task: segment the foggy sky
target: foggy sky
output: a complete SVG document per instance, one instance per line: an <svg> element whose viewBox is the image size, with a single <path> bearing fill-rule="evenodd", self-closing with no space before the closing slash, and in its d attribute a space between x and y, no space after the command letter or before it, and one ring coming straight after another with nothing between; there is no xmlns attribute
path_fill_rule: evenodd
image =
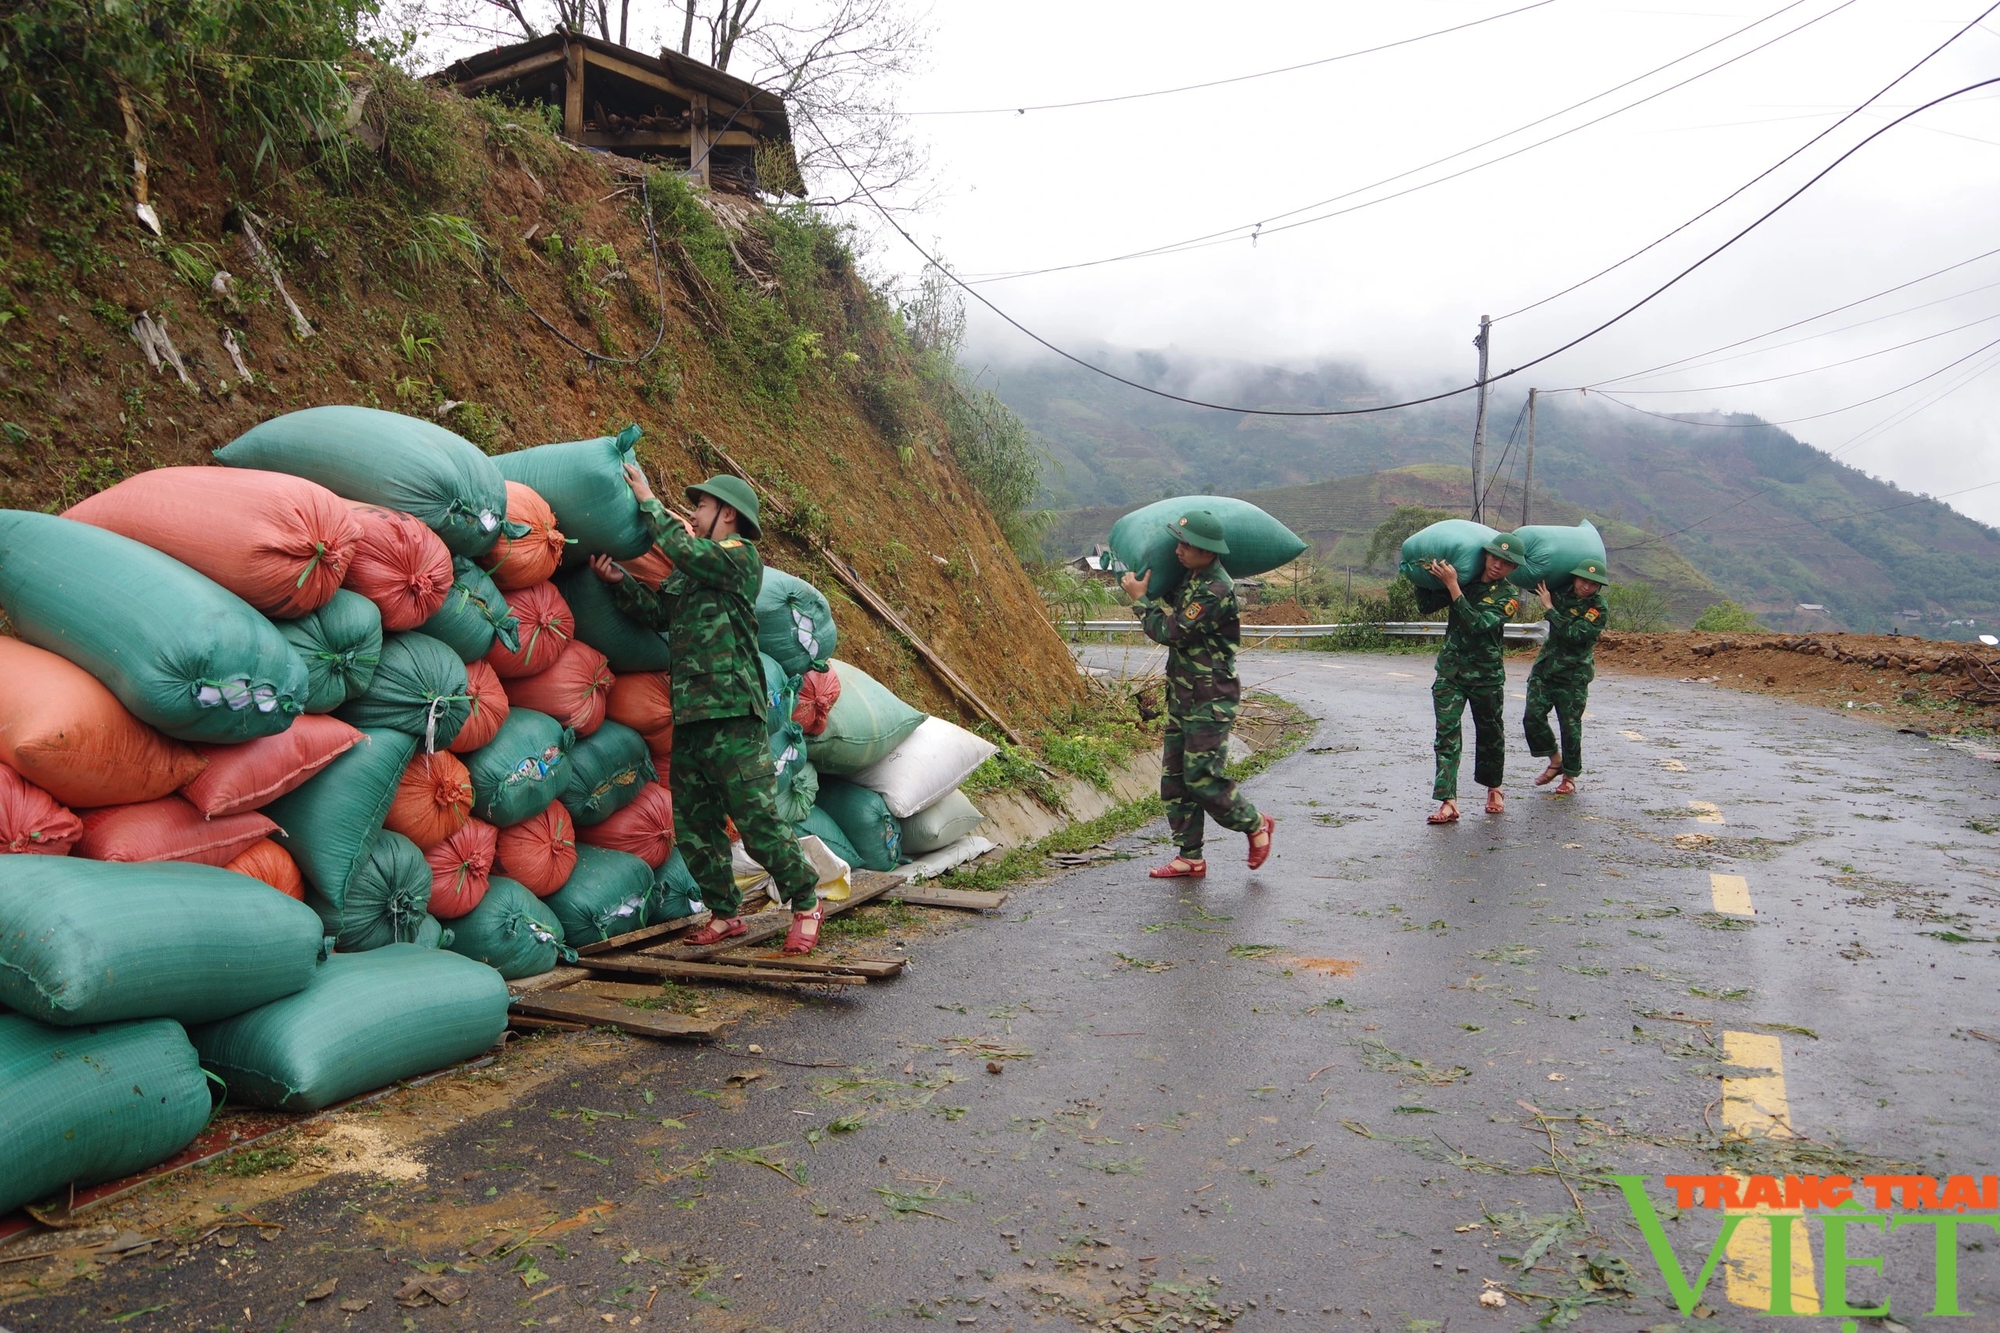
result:
<svg viewBox="0 0 2000 1333"><path fill-rule="evenodd" d="M1440 388L1472 378L1476 324L1555 292L1679 225L1823 129L1980 12L1987 0L1807 0L1768 23L1588 108L1377 193L1452 171L1637 99L1822 14L1824 20L1690 86L1502 164L1339 219L1202 251L980 285L1003 309L1057 343L1155 347L1274 362L1354 361L1403 390ZM1659 8L1560 0L1541 9L1392 52L1227 87L1115 105L1015 115L918 117L945 193L911 228L968 277L1092 259L1256 221L1402 171L1582 99L1780 9L1786 0L1659 0ZM1511 382L1554 391L1640 370L1782 325L2000 245L2000 85L1935 109L1878 140L1738 245L1614 329ZM1277 0L1241 7L1181 3L937 0L931 70L906 87L912 110L1018 105L1133 92L1310 60L1515 8L1524 0L1419 0L1395 5ZM1625 400L1659 411L1749 411L1777 422L1842 407L1925 375L2000 336L2000 284L1999 255L1771 341L1780 342L1870 319L1864 326L1623 386L1698 392L1629 394ZM1999 13L1854 120L1741 198L1607 279L1494 327L1494 372L1551 349L1613 314L1743 226L1887 119L1942 92L2000 73ZM2000 373L1981 374L1898 425L1905 413L2000 356L2000 346L1910 391L1787 429L1871 473L1938 496L2000 478ZM1028 356L1034 345L974 306L972 360ZM1968 514L2000 523L2000 483L1948 501ZM1774 382L1725 389L1919 340L1913 347ZM893 237L880 242L879 261L907 272L921 262Z"/></svg>

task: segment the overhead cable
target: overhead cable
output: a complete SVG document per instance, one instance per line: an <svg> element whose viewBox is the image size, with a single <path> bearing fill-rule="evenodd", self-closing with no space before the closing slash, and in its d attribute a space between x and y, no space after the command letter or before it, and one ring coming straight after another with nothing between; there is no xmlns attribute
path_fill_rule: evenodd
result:
<svg viewBox="0 0 2000 1333"><path fill-rule="evenodd" d="M1622 388L1615 392L1626 395L1641 394L1653 395L1707 393L1755 386L1819 373L1902 350L2000 319L2000 313L1985 316L1951 328L1925 335L1888 347L1808 368L1736 383L1688 388L1670 388L1656 389Z"/></svg>

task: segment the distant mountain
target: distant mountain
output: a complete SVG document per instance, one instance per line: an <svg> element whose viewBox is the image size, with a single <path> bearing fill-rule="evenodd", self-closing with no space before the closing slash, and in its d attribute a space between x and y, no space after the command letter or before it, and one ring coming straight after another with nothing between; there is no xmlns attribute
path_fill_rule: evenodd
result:
<svg viewBox="0 0 2000 1333"><path fill-rule="evenodd" d="M1613 573L1657 583L1680 609L1705 595L1702 583L1750 607L1774 627L1836 627L1879 632L1893 626L1938 637L1966 638L2000 618L2000 531L1843 464L1785 432L1749 417L1661 419L1561 398L1538 409L1535 479L1537 521L1575 512L1605 527ZM1457 509L1469 510L1471 396L1422 409L1351 418L1246 418L1185 406L1131 390L1069 364L1048 359L999 371L995 390L1044 440L1056 465L1046 485L1049 508L1102 510L1057 523L1062 544L1079 549L1108 532L1109 517L1142 503L1174 494L1288 492L1276 504L1359 506L1386 513L1372 497L1423 488L1449 501L1449 485L1411 464L1446 464L1461 469ZM1295 371L1154 353L1110 353L1099 361L1133 378L1173 392L1273 407L1338 407L1380 402L1389 392L1349 366ZM1488 468L1501 471L1489 501L1500 527L1519 521L1521 446L1507 447L1522 397L1509 393L1490 408ZM1347 560L1358 511L1325 525L1328 555ZM1316 498L1299 491L1322 481L1387 473L1369 492L1335 488ZM1800 611L1801 603L1826 607L1825 616Z"/></svg>

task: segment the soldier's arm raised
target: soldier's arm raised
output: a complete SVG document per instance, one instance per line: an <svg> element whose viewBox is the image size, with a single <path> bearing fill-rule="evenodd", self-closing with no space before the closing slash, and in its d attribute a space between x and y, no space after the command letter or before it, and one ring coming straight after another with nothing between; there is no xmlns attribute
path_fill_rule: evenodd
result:
<svg viewBox="0 0 2000 1333"><path fill-rule="evenodd" d="M640 507L662 552L671 560L676 570L698 584L727 588L744 578L745 566L723 542L694 537L680 521L671 514L655 499L642 502ZM739 539L729 539L738 548L744 543Z"/></svg>

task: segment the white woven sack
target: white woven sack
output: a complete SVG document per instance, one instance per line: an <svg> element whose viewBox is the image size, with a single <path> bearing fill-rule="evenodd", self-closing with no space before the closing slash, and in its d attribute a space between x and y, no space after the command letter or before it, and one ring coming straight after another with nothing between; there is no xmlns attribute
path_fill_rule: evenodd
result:
<svg viewBox="0 0 2000 1333"><path fill-rule="evenodd" d="M883 796L891 812L901 819L914 815L950 794L998 749L995 745L944 719L930 716L887 757L848 779Z"/></svg>

